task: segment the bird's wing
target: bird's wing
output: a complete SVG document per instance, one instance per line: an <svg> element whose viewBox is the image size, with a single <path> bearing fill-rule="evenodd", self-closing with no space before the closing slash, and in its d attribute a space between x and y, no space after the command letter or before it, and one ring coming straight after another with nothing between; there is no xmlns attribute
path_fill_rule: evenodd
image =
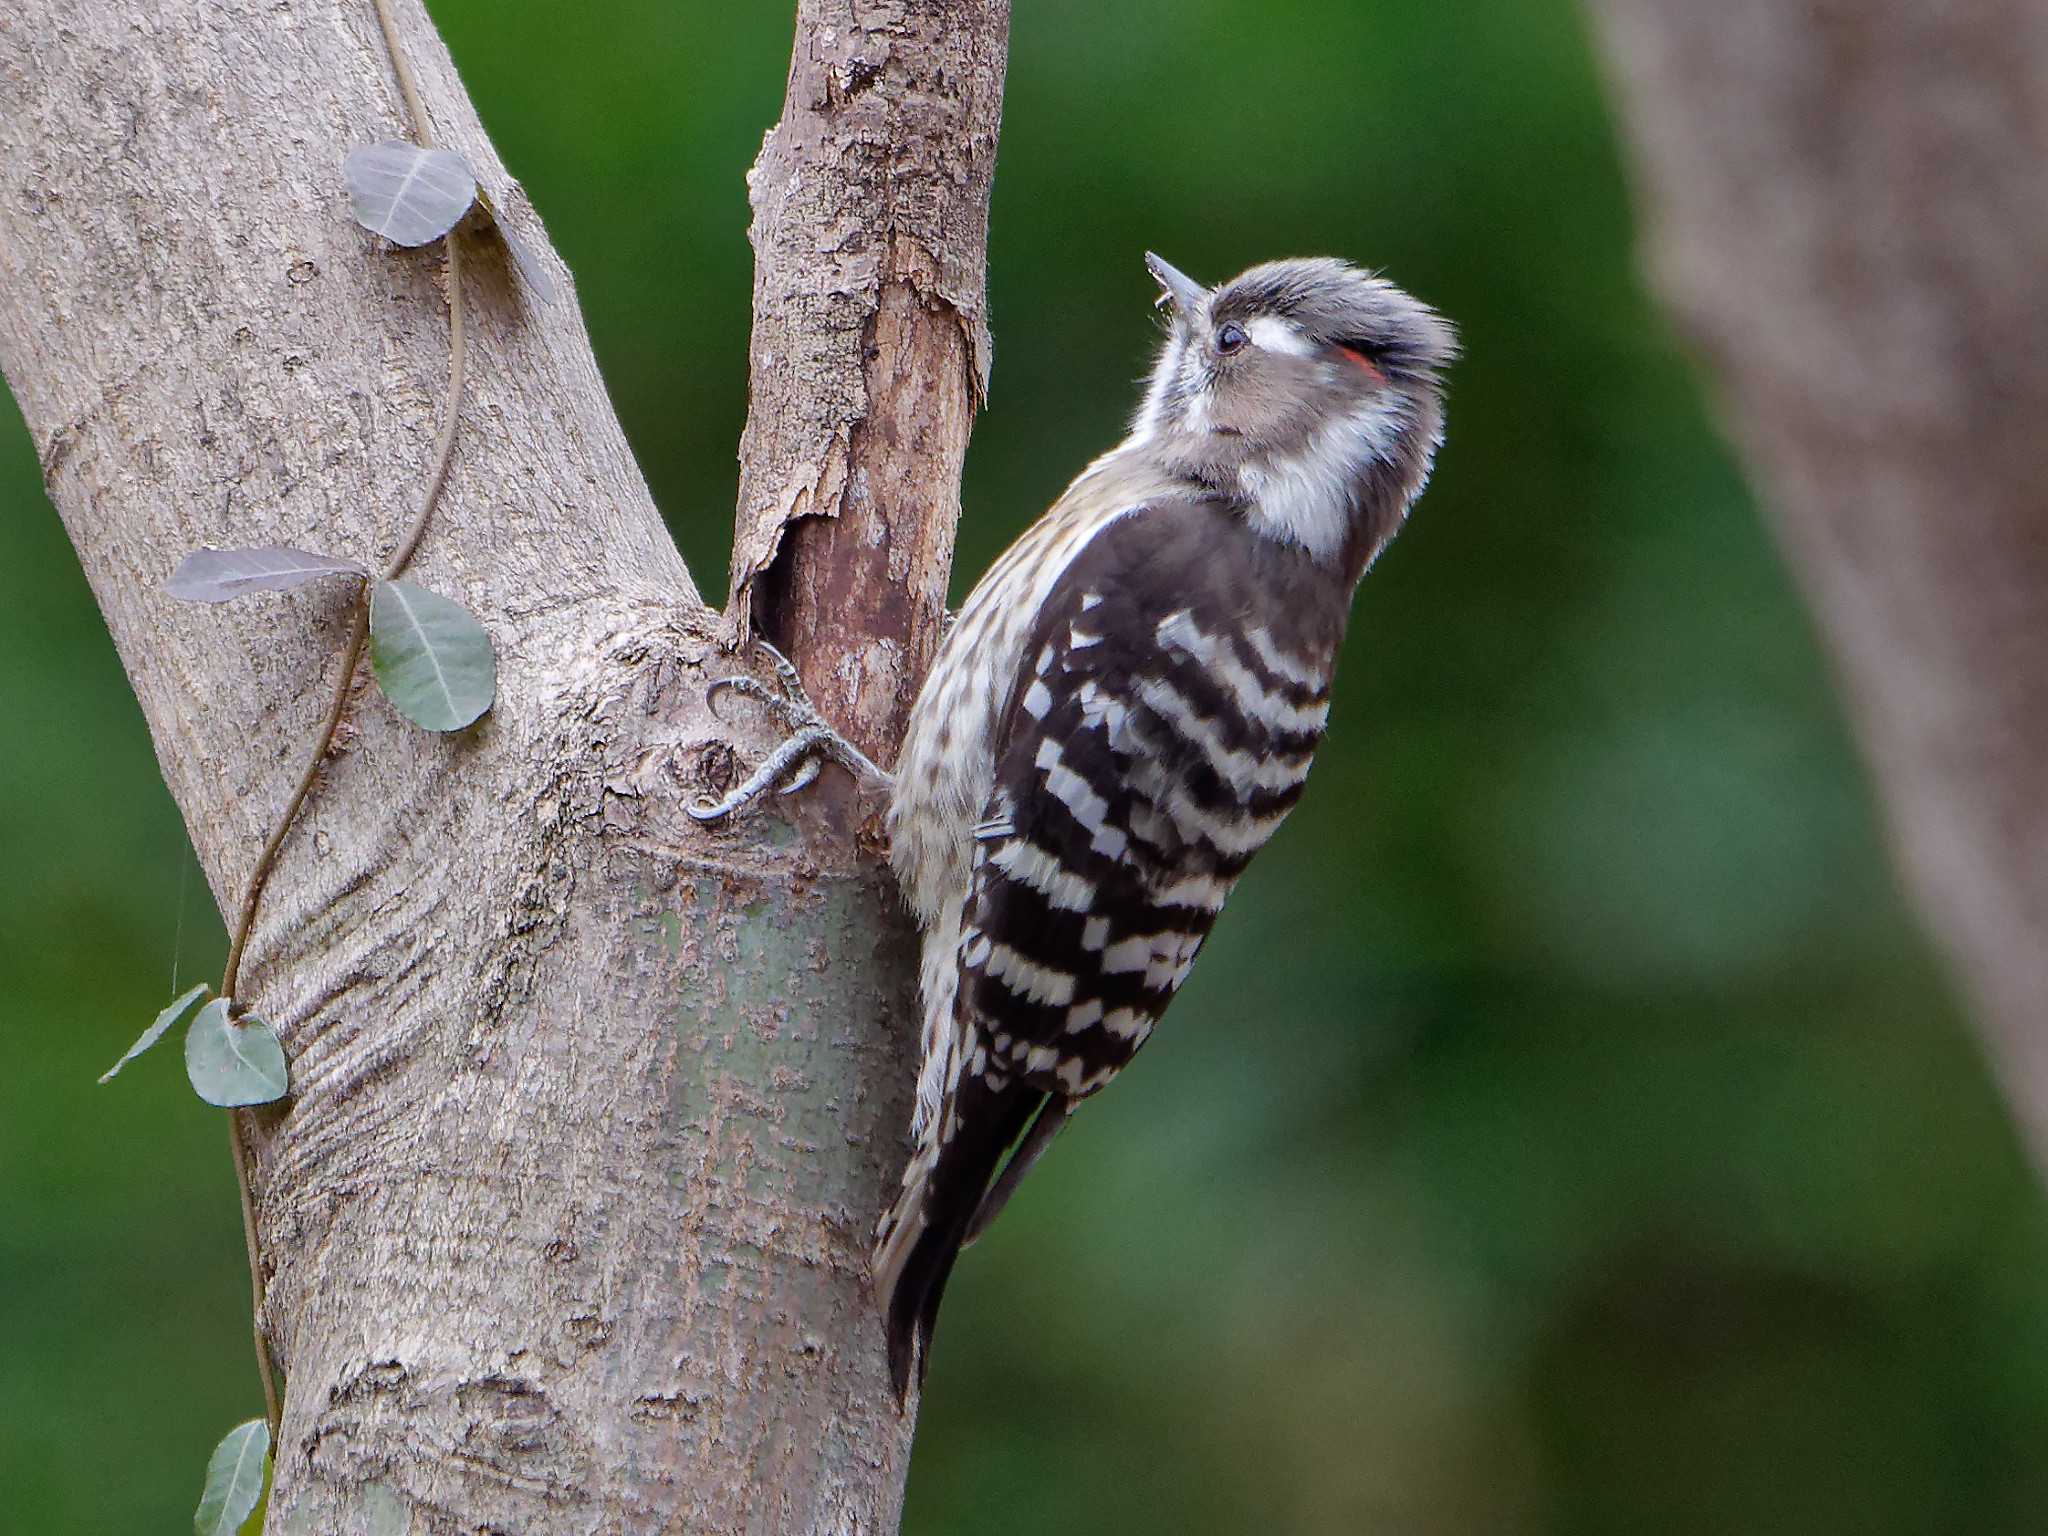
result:
<svg viewBox="0 0 2048 1536"><path fill-rule="evenodd" d="M956 950L957 978L939 1105L906 1169L903 1192L879 1231L875 1275L888 1304L892 1367L901 1392L924 1354L940 1296L961 1242L986 1224L1076 1101L1099 1090L1135 1055L1183 980L1237 877L1297 799L1324 719L1328 664L1343 613L1312 635L1324 668L1315 678L1299 663L1301 615L1250 611L1246 594L1289 589L1273 572L1249 572L1237 557L1276 559L1223 508L1207 501L1169 500L1123 515L1074 558L1039 606L999 719L992 788L975 821ZM997 1171L1018 1137L1026 1137L1015 1177Z"/></svg>

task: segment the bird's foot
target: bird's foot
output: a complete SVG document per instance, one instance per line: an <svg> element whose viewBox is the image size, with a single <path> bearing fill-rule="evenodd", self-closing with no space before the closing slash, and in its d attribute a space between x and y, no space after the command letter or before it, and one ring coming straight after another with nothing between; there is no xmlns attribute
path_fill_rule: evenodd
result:
<svg viewBox="0 0 2048 1536"><path fill-rule="evenodd" d="M746 675L716 679L707 687L707 704L716 714L716 700L726 691L760 702L789 734L741 783L715 801L706 798L687 808L689 817L704 824L752 812L771 791L779 795L793 794L814 782L826 762L837 762L865 787L886 789L894 783L889 774L827 724L803 690L796 668L769 643L757 639L755 643L770 658L780 683L779 690Z"/></svg>

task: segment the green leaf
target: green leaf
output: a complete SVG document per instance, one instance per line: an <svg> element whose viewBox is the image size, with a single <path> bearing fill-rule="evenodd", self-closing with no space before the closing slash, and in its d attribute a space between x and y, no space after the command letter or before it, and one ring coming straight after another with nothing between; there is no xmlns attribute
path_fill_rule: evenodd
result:
<svg viewBox="0 0 2048 1536"><path fill-rule="evenodd" d="M495 662L489 638L474 617L458 604L404 581L379 581L372 590L370 643L372 667L379 686L399 712L428 730L451 731L469 725L490 708L495 696Z"/></svg>
<svg viewBox="0 0 2048 1536"><path fill-rule="evenodd" d="M97 1080L102 1084L109 1082L131 1061L158 1043L167 1032L189 1018L198 1008L211 989L203 982L182 994L160 1012L154 1021L130 1047L119 1060Z"/></svg>
<svg viewBox="0 0 2048 1536"><path fill-rule="evenodd" d="M288 1091L288 1074L282 1047L269 1023L252 1014L236 1021L230 1017L230 1000L222 998L209 1003L193 1022L186 1036L186 1066L194 1090L206 1102L226 1108L273 1102Z"/></svg>
<svg viewBox="0 0 2048 1536"><path fill-rule="evenodd" d="M186 555L164 586L168 595L182 600L208 603L224 601L252 591L285 591L323 576L344 575L366 580L370 572L353 560L285 547L251 547L222 550L203 549Z"/></svg>
<svg viewBox="0 0 2048 1536"><path fill-rule="evenodd" d="M267 1422L257 1418L235 1427L218 1443L209 1460L202 1497L194 1518L195 1536L234 1536L253 1510L263 1490L270 1440Z"/></svg>
<svg viewBox="0 0 2048 1536"><path fill-rule="evenodd" d="M463 217L477 197L475 178L459 155L443 149L424 150L406 141L386 141L352 150L345 156L344 171L357 223L401 246L420 246L444 237Z"/></svg>
<svg viewBox="0 0 2048 1536"><path fill-rule="evenodd" d="M263 1461L263 1478L257 1501L239 1529L238 1536L264 1536L264 1530L274 1474L274 1455L266 1454Z"/></svg>

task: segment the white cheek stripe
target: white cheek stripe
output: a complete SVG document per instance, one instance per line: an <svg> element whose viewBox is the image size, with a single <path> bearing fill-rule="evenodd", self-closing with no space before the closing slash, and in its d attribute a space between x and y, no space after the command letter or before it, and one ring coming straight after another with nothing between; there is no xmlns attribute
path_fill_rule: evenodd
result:
<svg viewBox="0 0 2048 1536"><path fill-rule="evenodd" d="M1272 352L1292 356L1307 357L1316 355L1317 347L1290 322L1278 316L1261 315L1253 318L1246 324L1245 330L1253 344Z"/></svg>
<svg viewBox="0 0 2048 1536"><path fill-rule="evenodd" d="M1264 466L1250 465L1240 471L1240 486L1253 503L1250 516L1273 536L1300 545L1318 560L1329 564L1340 558L1350 522L1355 486L1369 464L1389 457L1408 418L1405 405L1374 395L1353 412L1324 424L1302 452L1278 457Z"/></svg>

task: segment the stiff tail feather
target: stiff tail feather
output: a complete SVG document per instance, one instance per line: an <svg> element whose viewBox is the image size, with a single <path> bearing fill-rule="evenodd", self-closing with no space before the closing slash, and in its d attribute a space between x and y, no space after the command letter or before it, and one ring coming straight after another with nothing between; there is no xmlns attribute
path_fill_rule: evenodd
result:
<svg viewBox="0 0 2048 1536"><path fill-rule="evenodd" d="M983 1236L1009 1200L1022 1180L1071 1117L1077 1101L1056 1095L1047 1095L1024 1135L1003 1166L1000 1176L989 1186L976 1209L963 1239L962 1246L971 1246Z"/></svg>
<svg viewBox="0 0 2048 1536"><path fill-rule="evenodd" d="M891 1377L900 1407L906 1403L913 1378L921 1386L928 1363L931 1339L944 1286L1006 1152L1039 1109L1046 1095L1013 1084L997 1095L976 1078L961 1083L957 1101L924 1132L904 1174L902 1191L880 1225L872 1268L877 1296L884 1302Z"/></svg>

